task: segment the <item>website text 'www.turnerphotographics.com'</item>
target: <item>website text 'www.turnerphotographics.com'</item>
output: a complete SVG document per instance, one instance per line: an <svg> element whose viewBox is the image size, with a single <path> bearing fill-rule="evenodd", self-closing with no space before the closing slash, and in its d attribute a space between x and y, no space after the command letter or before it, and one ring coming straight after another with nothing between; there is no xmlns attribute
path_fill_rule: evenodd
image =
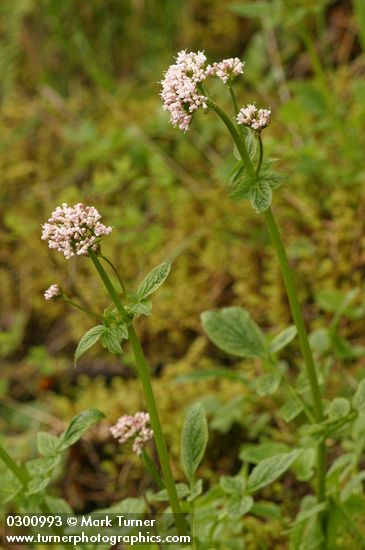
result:
<svg viewBox="0 0 365 550"><path fill-rule="evenodd" d="M40 544L55 545L59 544L75 546L82 544L107 545L114 546L118 544L131 546L149 544L165 544L183 547L192 543L192 534L178 535L174 526L174 517L170 514L158 514L154 515L140 514L94 513L85 515L61 514L48 515L40 514L6 514L5 519L5 528L4 541L8 546L15 545L35 545ZM187 516L185 525L189 524Z"/></svg>

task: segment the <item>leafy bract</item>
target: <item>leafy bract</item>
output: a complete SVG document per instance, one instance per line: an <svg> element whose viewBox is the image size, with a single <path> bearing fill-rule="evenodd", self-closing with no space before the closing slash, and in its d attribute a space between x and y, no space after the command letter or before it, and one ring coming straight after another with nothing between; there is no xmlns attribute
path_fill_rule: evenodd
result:
<svg viewBox="0 0 365 550"><path fill-rule="evenodd" d="M60 450L64 450L72 445L79 439L80 439L90 426L95 423L104 418L105 416L102 412L96 409L91 409L83 411L73 418L65 432L60 436Z"/></svg>
<svg viewBox="0 0 365 550"><path fill-rule="evenodd" d="M272 191L271 187L267 181L260 178L256 183L253 189L250 199L251 205L256 213L262 213L270 207L272 200Z"/></svg>
<svg viewBox="0 0 365 550"><path fill-rule="evenodd" d="M152 307L152 302L146 299L142 299L144 300L137 301L128 305L127 308L130 313L134 316L138 316L142 315L149 316L151 315Z"/></svg>
<svg viewBox="0 0 365 550"><path fill-rule="evenodd" d="M164 282L169 274L171 267L171 261L166 261L161 264L148 273L138 287L137 294L139 301L143 300L157 290Z"/></svg>
<svg viewBox="0 0 365 550"><path fill-rule="evenodd" d="M127 326L124 322L120 324L116 324L109 326L105 327L103 332L100 338L101 343L109 352L113 354L120 355L123 351L121 345L121 341L128 339L128 331Z"/></svg>
<svg viewBox="0 0 365 550"><path fill-rule="evenodd" d="M234 188L230 195L233 200L249 199L253 208L256 213L262 213L270 207L272 200L272 190L279 186L282 181L282 176L270 170L269 170L269 163L261 170L260 175L250 174L242 167L237 168L232 181Z"/></svg>
<svg viewBox="0 0 365 550"><path fill-rule="evenodd" d="M80 357L99 340L101 336L105 329L104 325L97 325L86 332L79 342L75 352L74 361L75 366Z"/></svg>

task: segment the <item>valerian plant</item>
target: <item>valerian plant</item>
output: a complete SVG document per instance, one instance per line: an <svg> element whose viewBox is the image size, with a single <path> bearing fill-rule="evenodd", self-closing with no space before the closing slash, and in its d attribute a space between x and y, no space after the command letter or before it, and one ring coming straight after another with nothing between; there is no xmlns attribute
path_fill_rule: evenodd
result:
<svg viewBox="0 0 365 550"><path fill-rule="evenodd" d="M190 530L185 513L190 513L194 550L241 549L242 518L250 514L260 517L277 517L277 508L260 498L261 491L292 469L299 481L312 484L315 493L304 496L290 530L290 543L293 550L336 549L343 531L349 530L362 546L365 542L365 533L353 516L365 509L361 486L364 476L360 466L364 446L365 380L360 383L352 396L325 400L325 392L329 371L327 359L332 350L339 359L358 357L365 352L361 347L353 348L339 333L341 316L361 316L364 312L351 306L357 292L344 295L320 293L316 297L320 306L335 315L328 329L315 331L308 337L287 255L271 209L273 193L284 178L272 170L272 160L264 158L262 133L270 124L271 110L251 103L240 109L232 85L244 73L244 63L236 57L208 65L204 53L181 51L163 79L161 97L175 127L187 132L197 110L215 113L223 123L231 138L236 162L230 175L230 195L235 200L248 199L255 212L263 217L279 260L294 324L273 335L266 335L243 307L227 307L221 310L204 312L201 317L204 330L213 343L224 352L235 357L261 362L264 373L249 386L260 397L275 394L282 385L287 397L279 412L284 421L301 420L295 445L274 442L245 447L239 455L244 464L238 474L221 476L219 482L204 492L199 470L208 442L208 424L203 403L196 403L188 409L182 431L180 461L187 482L175 483L147 362L134 325L139 315L150 316L152 310L151 295L167 280L172 262L166 261L156 267L133 289L127 288L122 276L102 250L102 240L112 232L112 227L104 226L97 208L81 204L58 206L43 226L42 239L69 261L80 255L91 262L111 301L102 313L89 310L70 297L60 283L53 283L43 294L48 302L63 301L89 315L95 322L77 344L74 357L74 364L98 342L110 353L120 356L128 342L133 352L147 410L122 416L109 431L120 444L132 443L132 449L143 461L150 474L156 492L148 491L135 511L144 512L147 504L166 502L173 515L178 533L184 535ZM2 489L23 511L49 513L71 512L67 502L49 497L47 492L63 453L80 438L89 427L105 416L98 410L88 410L77 415L59 437L42 432L37 435L39 457L19 466L1 445L0 458L8 470ZM299 343L303 359L298 377L294 382L287 363L281 358L282 350L296 339ZM221 108L208 90L209 78L220 78L232 101L233 113L227 113ZM342 438L345 451L330 463L327 456L329 437L332 442ZM129 512L132 498L111 507L110 511ZM158 462L147 450L152 439L156 447ZM250 384L246 376L236 376L238 383Z"/></svg>
<svg viewBox="0 0 365 550"><path fill-rule="evenodd" d="M189 527L185 514L186 508L181 506L179 488L175 485L166 444L155 399L148 365L133 325L135 319L141 315L150 315L152 306L149 298L164 282L169 275L171 263L167 260L147 274L134 291L128 290L122 278L111 261L101 253L102 238L110 234L113 227L107 227L100 221L101 216L96 208L79 203L71 207L65 203L55 209L48 221L42 227L42 239L48 241L49 248L57 250L68 260L78 256L87 257L92 263L111 299L111 304L100 314L86 308L69 298L65 290L57 283L53 283L44 293L45 300L52 302L63 301L84 312L97 321L82 337L75 351L74 362L76 367L79 358L98 342L111 353L119 356L123 351L124 342L128 340L134 354L138 374L143 388L147 412L141 411L132 416L123 415L109 431L121 443L132 442L132 450L141 457L158 489L165 492L173 515L177 532L181 535L187 535ZM77 441L91 424L104 417L100 411L85 411L72 421L66 432L58 438L42 431L37 435L38 449L42 456L20 467L4 448L0 447L0 458L9 470L9 499L15 499L22 510L46 513L57 512L58 500L52 508L46 490L51 480L53 471L60 462L62 452ZM185 429L182 444L183 463L192 477L201 459L206 446L207 430L205 424L201 442L197 440L205 415L204 409L199 409L199 423L191 421ZM147 450L147 443L154 440L160 464L155 463ZM191 478L186 497L197 490ZM111 271L116 278L118 287L114 283L106 270ZM120 505L115 505L109 511L120 512ZM135 511L146 511L145 501L141 500L142 508ZM130 512L126 503L124 512ZM195 435L189 438L190 429ZM66 502L60 507L64 510Z"/></svg>
<svg viewBox="0 0 365 550"><path fill-rule="evenodd" d="M170 271L170 261L166 261L152 270L138 286L135 292L128 291L122 277L109 259L101 253L101 239L113 230L100 222L101 216L96 208L79 203L71 207L64 203L61 207L57 207L48 221L43 225L42 240L48 240L49 248L55 249L69 259L75 256L87 256L92 262L100 278L112 301L111 305L106 308L103 315L90 311L91 316L99 318L99 324L89 329L81 339L75 352L75 365L80 357L90 348L99 341L112 354L120 355L123 351L122 345L123 341L129 341L134 354L138 373L143 389L148 413L139 412L133 417L125 416L121 418L112 430L113 436L123 443L130 439L134 439L133 450L144 458L145 463L155 481L166 489L178 532L182 534L187 533L187 524L182 512L174 481L167 448L155 399L151 382L149 368L133 324L134 319L141 315L151 315L151 304L149 298L165 281ZM45 293L45 299L50 300L62 299L79 308L79 305L68 298L58 284L53 284ZM162 472L162 476L151 458L144 449L144 444L153 437L154 438ZM118 287L116 288L104 265L117 277Z"/></svg>
<svg viewBox="0 0 365 550"><path fill-rule="evenodd" d="M365 435L363 431L365 379L360 383L352 399L337 397L331 402L325 399L326 384L329 373L315 350L314 342L332 342L335 350L347 357L352 353L351 346L338 336L339 320L354 297L353 293L340 301L334 311L335 317L329 329L312 335L311 347L297 295L293 273L271 206L274 192L284 179L272 169L273 160L264 158L263 132L270 124L271 108L258 108L254 103L239 108L233 84L244 72L244 64L239 58L231 58L209 65L203 52L181 51L164 75L161 94L164 109L169 112L171 124L185 132L189 130L193 118L199 109L214 113L220 118L233 142L233 151L236 161L230 175L229 184L230 195L235 200L248 199L255 212L263 217L273 245L276 251L294 323L274 337L267 337L252 319L247 311L240 307L228 307L219 311L206 311L201 316L203 328L212 342L227 354L242 358L254 358L262 363L265 373L256 380L253 388L260 397L274 394L283 383L289 398L279 413L288 423L298 417L303 421L298 433L298 445L294 448L271 445L263 446L254 459L242 452L243 457L255 465L251 472L246 465L237 476L222 478L214 498L220 500L223 491L226 500L220 515L210 518L211 529L208 535L205 529L196 533L204 546L222 517L239 518L250 512L255 513L255 493L279 478L291 467L299 480L313 483L316 496L307 495L302 501L298 515L292 525L290 541L293 549L336 548L338 536L347 529L357 538L361 547L365 547L365 533L352 516L352 510L365 510L364 498L358 500L363 474L359 470ZM297 337L303 360L303 367L295 383L288 375L288 365L280 359L281 350ZM226 88L232 101L232 113L228 113L220 107L208 87L210 77L218 77ZM339 456L331 466L328 459L328 438L338 439L345 434L352 433L351 451ZM209 497L201 497L201 509L213 501ZM351 464L344 474L339 471L346 464ZM362 347L357 353L363 354Z"/></svg>

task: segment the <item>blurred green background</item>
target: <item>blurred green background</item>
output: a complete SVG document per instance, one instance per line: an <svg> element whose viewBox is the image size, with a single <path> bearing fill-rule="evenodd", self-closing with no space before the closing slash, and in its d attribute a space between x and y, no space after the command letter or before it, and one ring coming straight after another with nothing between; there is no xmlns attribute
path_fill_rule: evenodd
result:
<svg viewBox="0 0 365 550"><path fill-rule="evenodd" d="M235 55L246 61L245 76L235 85L239 103L253 102L273 108L272 123L264 135L266 152L279 159L278 166L287 181L275 195L274 206L295 271L308 325L315 334L329 323L336 294L363 287L365 256L364 150L365 146L365 5L363 1L291 0L223 2L219 0L10 0L0 3L0 97L1 101L0 142L1 185L0 262L1 313L0 318L0 435L18 460L33 455L36 431L40 428L58 433L75 413L90 406L102 409L108 420L73 449L54 489L80 511L107 504L126 495L137 494L147 481L129 450L120 449L109 439L107 427L121 415L143 407L143 399L128 350L121 364L100 347L87 354L75 371L71 359L79 338L93 323L82 314L61 304L45 303L42 292L56 281L83 304L101 310L108 302L87 259L66 261L40 240L40 227L57 204L82 202L95 205L114 230L103 246L132 289L148 270L170 255L174 260L171 277L154 299L153 318L139 322L138 330L155 376L154 383L173 456L179 454L178 434L184 408L198 397L204 399L210 415L211 438L203 476L208 482L218 474L236 472L241 445L267 438L290 441L291 434L272 414L281 397L257 399L238 381L209 377L191 380L213 367L242 371L253 379L258 367L253 363L229 359L207 343L198 318L203 310L226 305L245 306L266 331L278 331L290 322L290 315L276 259L261 220L246 203L233 203L228 196L226 182L233 158L231 142L214 114L198 114L186 135L171 127L159 101L159 81L179 49L204 50L210 62ZM352 389L363 374L363 317L345 318L340 329L348 347L334 352L331 395ZM223 85L213 84L216 100L230 109ZM270 525L269 542L281 548L281 535ZM288 360L297 361L295 345L288 350ZM359 292L356 305L363 307L363 294Z"/></svg>

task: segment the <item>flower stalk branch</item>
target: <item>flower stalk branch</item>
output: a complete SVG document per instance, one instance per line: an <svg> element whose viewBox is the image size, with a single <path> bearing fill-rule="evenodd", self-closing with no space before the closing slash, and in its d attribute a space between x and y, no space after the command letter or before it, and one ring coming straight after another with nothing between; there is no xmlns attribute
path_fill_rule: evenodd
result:
<svg viewBox="0 0 365 550"><path fill-rule="evenodd" d="M259 158L256 170L256 177L258 177L259 176L262 165L263 159L263 142L261 136L261 132L257 133L257 137L259 146Z"/></svg>
<svg viewBox="0 0 365 550"><path fill-rule="evenodd" d="M151 475L151 476L157 485L160 490L164 489L165 485L162 480L160 474L159 470L157 468L155 463L149 455L147 451L143 449L142 454L142 456L144 463L149 471Z"/></svg>
<svg viewBox="0 0 365 550"><path fill-rule="evenodd" d="M105 256L101 254L100 257L110 266L118 280L123 292L123 294L126 294L126 286L122 278L115 267L113 263Z"/></svg>
<svg viewBox="0 0 365 550"><path fill-rule="evenodd" d="M70 299L66 296L63 296L63 301L92 317L100 321L103 320L103 316L84 307Z"/></svg>

